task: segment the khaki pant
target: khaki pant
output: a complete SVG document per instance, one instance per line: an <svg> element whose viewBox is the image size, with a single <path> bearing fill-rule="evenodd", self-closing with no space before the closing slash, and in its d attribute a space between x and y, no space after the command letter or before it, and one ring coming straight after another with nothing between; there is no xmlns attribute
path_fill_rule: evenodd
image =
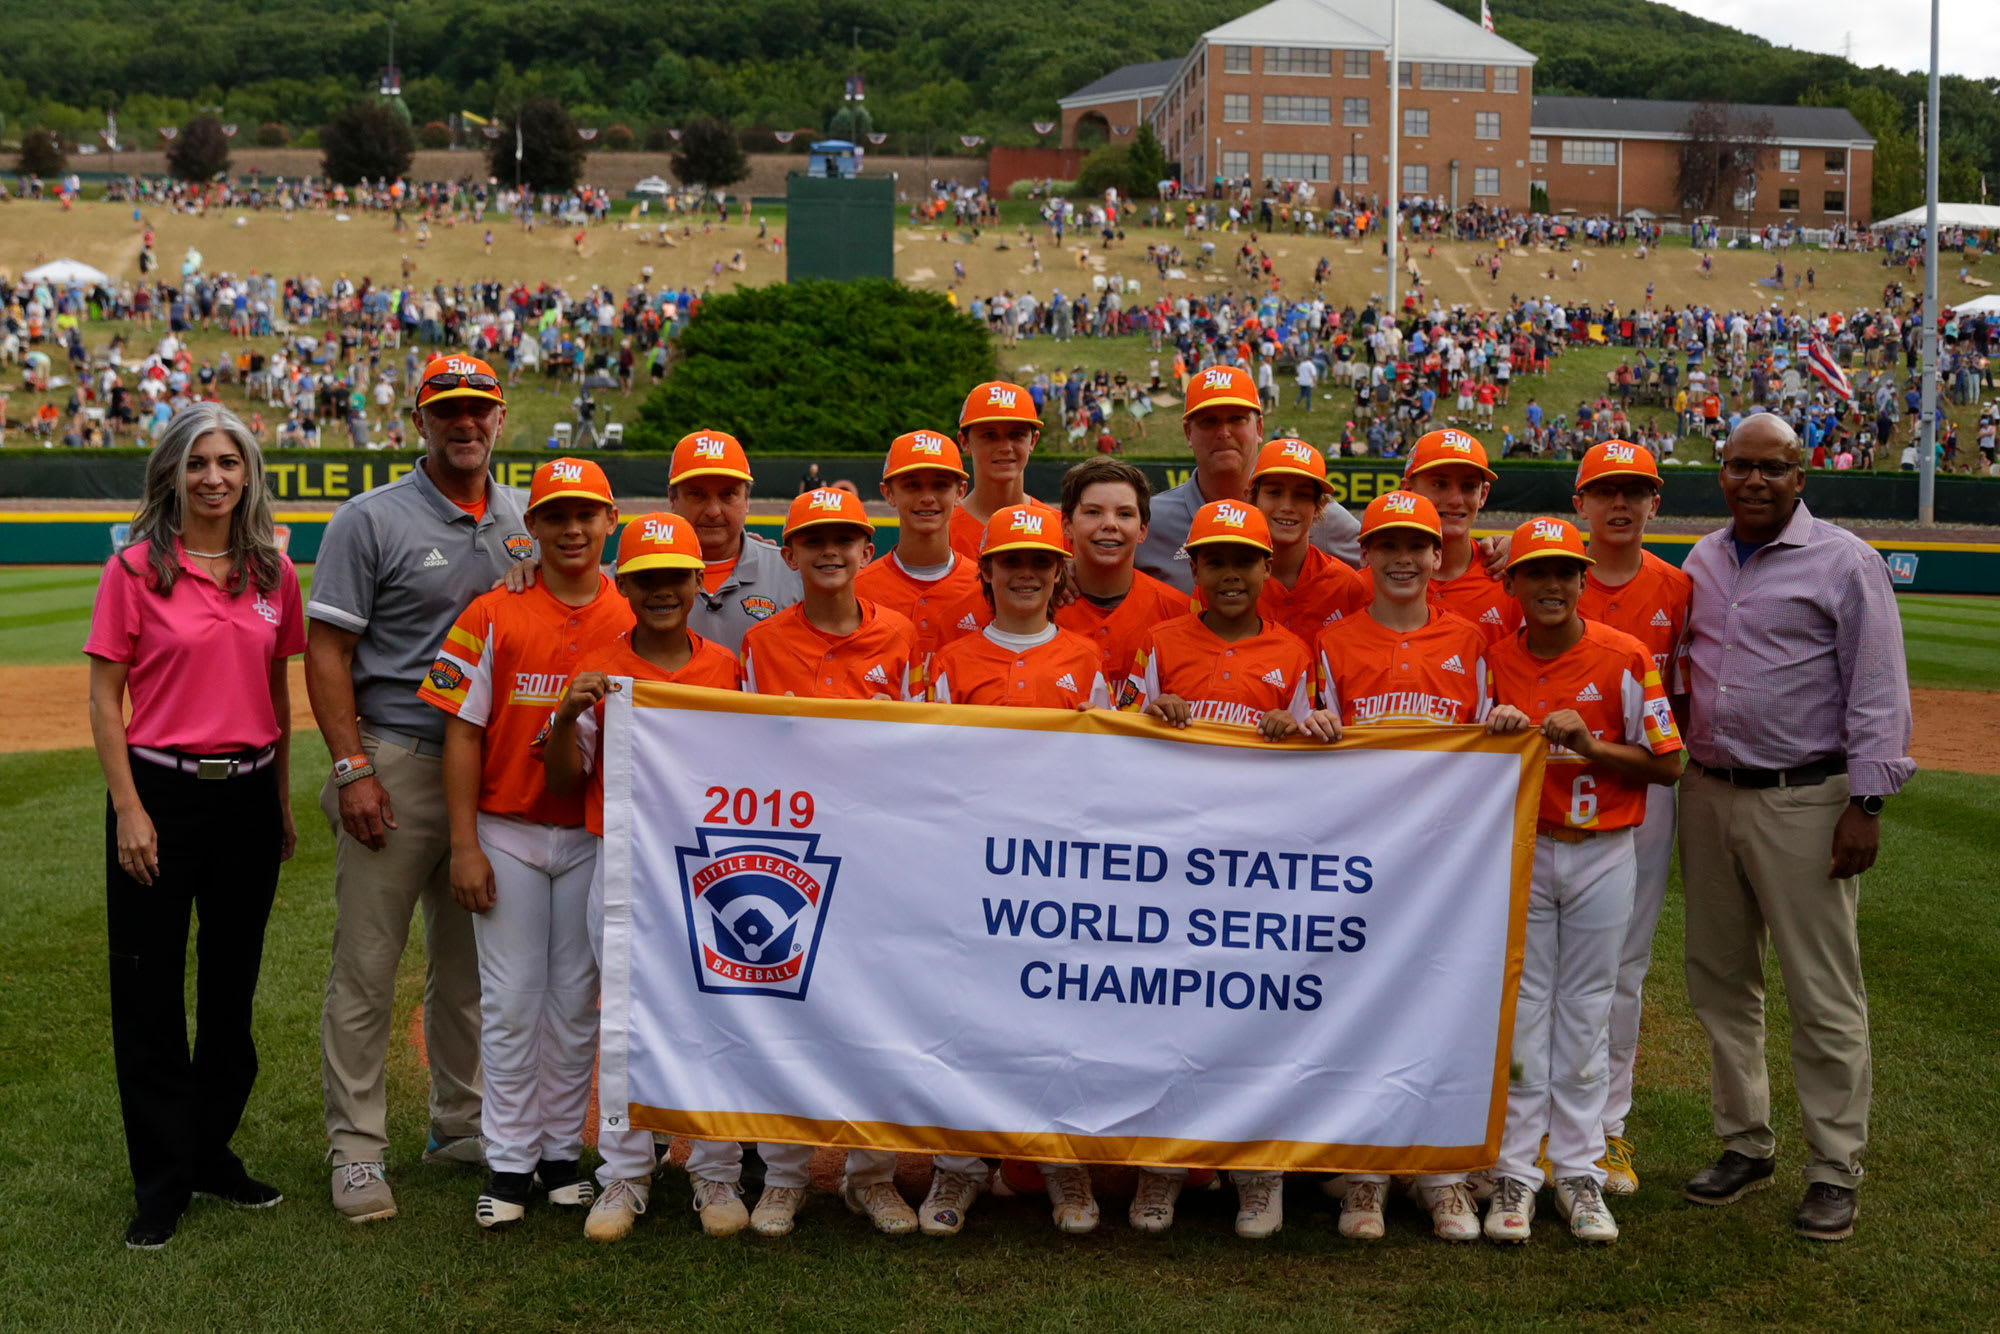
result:
<svg viewBox="0 0 2000 1334"><path fill-rule="evenodd" d="M385 1161L388 1144L385 1069L397 972L414 910L422 906L427 962L423 1024L430 1071L430 1134L440 1140L480 1133L480 987L471 916L453 901L449 887L449 836L440 757L425 756L365 732L361 741L389 795L396 825L382 851L369 850L343 831L331 777L319 799L335 835L336 922L322 1016L323 1090L330 1162Z"/></svg>
<svg viewBox="0 0 2000 1334"><path fill-rule="evenodd" d="M1680 844L1686 903L1686 972L1691 1004L1711 1040L1713 1124L1725 1147L1759 1159L1776 1153L1766 1061L1764 964L1767 947L1774 944L1792 1015L1792 1061L1810 1157L1804 1179L1853 1188L1862 1178L1872 1077L1866 1002L1861 973L1857 924L1859 878L1827 879L1835 825L1847 805L1849 790L1845 775L1805 788L1738 789L1690 765L1680 791Z"/></svg>

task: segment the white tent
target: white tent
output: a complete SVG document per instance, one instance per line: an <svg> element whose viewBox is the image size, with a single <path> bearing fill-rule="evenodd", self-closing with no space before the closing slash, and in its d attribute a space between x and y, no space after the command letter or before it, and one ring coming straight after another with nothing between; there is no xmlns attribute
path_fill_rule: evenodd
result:
<svg viewBox="0 0 2000 1334"><path fill-rule="evenodd" d="M1938 206L1938 222L1940 227L1957 227L1973 229L2000 228L2000 206L1940 202ZM1927 220L1925 207L1920 206L1890 218L1875 222L1872 228L1877 229L1925 226Z"/></svg>
<svg viewBox="0 0 2000 1334"><path fill-rule="evenodd" d="M644 178L637 182L633 188L634 193L658 195L663 196L667 195L670 190L669 183L664 179L656 175Z"/></svg>
<svg viewBox="0 0 2000 1334"><path fill-rule="evenodd" d="M1952 305L1951 309L1960 315L1979 315L2000 314L2000 294L1985 295Z"/></svg>
<svg viewBox="0 0 2000 1334"><path fill-rule="evenodd" d="M27 272L24 276L30 282L44 282L57 285L76 285L109 284L112 280L108 275L93 267L76 260L63 258L40 266Z"/></svg>

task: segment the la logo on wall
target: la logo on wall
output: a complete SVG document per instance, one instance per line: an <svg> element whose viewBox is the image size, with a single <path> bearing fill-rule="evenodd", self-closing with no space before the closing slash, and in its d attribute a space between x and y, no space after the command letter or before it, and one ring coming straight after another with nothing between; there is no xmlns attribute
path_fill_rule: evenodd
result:
<svg viewBox="0 0 2000 1334"><path fill-rule="evenodd" d="M804 1001L840 860L818 855L819 833L736 830L702 826L695 830L696 846L676 848L692 960L698 989L714 994L768 995Z"/></svg>

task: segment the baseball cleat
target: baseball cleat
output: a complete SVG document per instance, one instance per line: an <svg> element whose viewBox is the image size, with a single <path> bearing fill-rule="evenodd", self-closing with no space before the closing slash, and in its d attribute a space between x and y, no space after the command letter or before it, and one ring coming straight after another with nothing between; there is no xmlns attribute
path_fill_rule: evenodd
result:
<svg viewBox="0 0 2000 1334"><path fill-rule="evenodd" d="M941 1170L936 1170L926 1196L918 1211L920 1230L927 1235L940 1236L955 1235L962 1230L974 1202L987 1183L984 1175L971 1175Z"/></svg>
<svg viewBox="0 0 2000 1334"><path fill-rule="evenodd" d="M504 1229L523 1219L533 1183L533 1173L492 1171L477 1201L475 1213L478 1224L488 1230Z"/></svg>
<svg viewBox="0 0 2000 1334"><path fill-rule="evenodd" d="M1484 1223L1484 1234L1491 1241L1512 1244L1525 1243L1531 1236L1531 1223L1535 1208L1535 1192L1526 1183L1512 1177L1496 1176L1495 1187Z"/></svg>
<svg viewBox="0 0 2000 1334"><path fill-rule="evenodd" d="M580 1208L590 1206L596 1195L596 1183L581 1171L579 1162L575 1160L542 1160L536 1169L535 1178L544 1190L551 1205L560 1208Z"/></svg>
<svg viewBox="0 0 2000 1334"><path fill-rule="evenodd" d="M1282 1172L1231 1172L1239 1194L1239 1207L1234 1223L1236 1235L1243 1239L1262 1240L1281 1230L1283 1222Z"/></svg>
<svg viewBox="0 0 2000 1334"><path fill-rule="evenodd" d="M1100 1212L1087 1169L1074 1165L1064 1166L1045 1166L1043 1170L1047 1193L1052 1205L1053 1220L1060 1231L1072 1234L1085 1234L1093 1231L1100 1221Z"/></svg>
<svg viewBox="0 0 2000 1334"><path fill-rule="evenodd" d="M1480 1234L1480 1221L1470 1188L1464 1183L1449 1184L1421 1188L1421 1196L1432 1217L1435 1235L1450 1242L1468 1242L1477 1240Z"/></svg>
<svg viewBox="0 0 2000 1334"><path fill-rule="evenodd" d="M1626 1195L1637 1193L1638 1185L1631 1142L1623 1136L1608 1136L1606 1142L1606 1156L1597 1164L1607 1174L1603 1189L1607 1193Z"/></svg>
<svg viewBox="0 0 2000 1334"><path fill-rule="evenodd" d="M916 1213L902 1197L893 1183L885 1181L863 1186L850 1185L843 1176L841 1195L851 1211L867 1216L878 1231L888 1235L902 1235L917 1230L918 1222Z"/></svg>
<svg viewBox="0 0 2000 1334"><path fill-rule="evenodd" d="M1594 1178L1586 1176L1563 1178L1555 1183L1555 1196L1558 1209L1568 1221L1573 1235L1579 1240L1591 1244L1609 1244L1618 1240L1619 1230L1604 1200L1602 1190Z"/></svg>
<svg viewBox="0 0 2000 1334"><path fill-rule="evenodd" d="M755 1207L750 1213L750 1227L761 1236L776 1237L789 1234L793 1229L796 1215L803 1202L806 1192L803 1188L767 1186L762 1191Z"/></svg>
<svg viewBox="0 0 2000 1334"><path fill-rule="evenodd" d="M644 1214L649 1204L650 1182L642 1179L615 1179L606 1186L593 1205L585 1221L584 1232L586 1239L602 1243L616 1242L628 1236L640 1215Z"/></svg>
<svg viewBox="0 0 2000 1334"><path fill-rule="evenodd" d="M694 1176L692 1206L698 1214L705 1234L714 1237L734 1235L749 1223L749 1213L742 1200L738 1184Z"/></svg>
<svg viewBox="0 0 2000 1334"><path fill-rule="evenodd" d="M1178 1197L1183 1188L1183 1179L1176 1177L1142 1170L1138 1172L1135 1194L1128 1212L1128 1221L1135 1230L1148 1233L1162 1233L1172 1227Z"/></svg>
<svg viewBox="0 0 2000 1334"><path fill-rule="evenodd" d="M1337 1224L1338 1234L1346 1239L1379 1240L1385 1233L1384 1206L1386 1184L1370 1180L1350 1181L1343 1200Z"/></svg>

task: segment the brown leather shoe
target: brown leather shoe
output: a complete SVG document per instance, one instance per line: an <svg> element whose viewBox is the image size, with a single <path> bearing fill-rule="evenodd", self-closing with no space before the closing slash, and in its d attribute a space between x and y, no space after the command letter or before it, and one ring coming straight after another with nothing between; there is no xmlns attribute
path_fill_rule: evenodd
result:
<svg viewBox="0 0 2000 1334"><path fill-rule="evenodd" d="M1794 1230L1799 1236L1816 1241L1841 1241L1851 1237L1858 1212L1858 1199L1856 1190L1818 1181L1809 1187L1793 1219Z"/></svg>
<svg viewBox="0 0 2000 1334"><path fill-rule="evenodd" d="M1775 1165L1775 1158L1753 1158L1734 1150L1726 1150L1720 1157L1689 1180L1682 1190L1683 1198L1699 1204L1719 1206L1733 1203L1748 1193L1768 1187L1771 1183Z"/></svg>

